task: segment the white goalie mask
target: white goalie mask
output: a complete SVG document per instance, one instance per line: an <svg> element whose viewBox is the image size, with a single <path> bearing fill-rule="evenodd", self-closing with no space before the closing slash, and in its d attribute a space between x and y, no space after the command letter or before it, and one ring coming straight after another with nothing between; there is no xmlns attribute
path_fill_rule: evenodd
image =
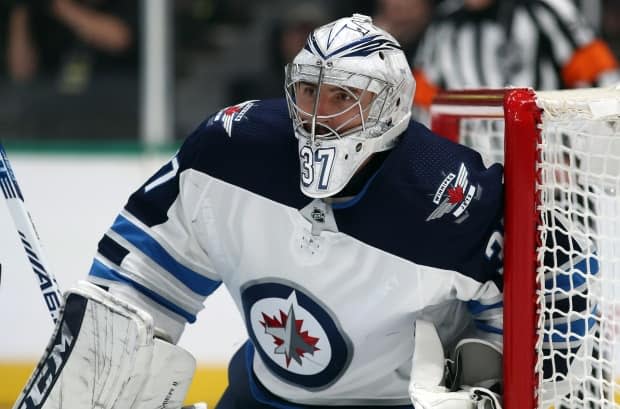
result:
<svg viewBox="0 0 620 409"><path fill-rule="evenodd" d="M393 148L399 136L406 130L411 116L410 112L415 85L409 64L397 41L388 33L373 25L370 17L358 14L348 18L343 18L314 30L309 36L306 45L286 68L286 96L290 115L293 121L295 135L298 139L301 177L300 184L302 192L309 197L318 198L328 197L340 192L372 154Z"/></svg>

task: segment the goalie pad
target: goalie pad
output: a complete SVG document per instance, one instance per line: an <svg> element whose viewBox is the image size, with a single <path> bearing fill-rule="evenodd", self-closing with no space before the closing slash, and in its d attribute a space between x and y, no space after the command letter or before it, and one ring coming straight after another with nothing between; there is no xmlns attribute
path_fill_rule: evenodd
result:
<svg viewBox="0 0 620 409"><path fill-rule="evenodd" d="M501 409L501 403L498 396L488 389L491 380L501 379L501 353L492 345L480 340L474 339L461 340L456 348L454 365L446 361L442 344L433 323L421 320L416 320L414 350L412 361L412 368L409 387L409 394L414 407L421 409Z"/></svg>
<svg viewBox="0 0 620 409"><path fill-rule="evenodd" d="M177 346L155 338L152 318L149 314L128 304L104 290L87 282L80 282L77 287L67 292L63 310L47 349L13 408L18 409L40 408L45 409L75 408L126 409L180 408L192 379L195 368L195 360L190 353Z"/></svg>

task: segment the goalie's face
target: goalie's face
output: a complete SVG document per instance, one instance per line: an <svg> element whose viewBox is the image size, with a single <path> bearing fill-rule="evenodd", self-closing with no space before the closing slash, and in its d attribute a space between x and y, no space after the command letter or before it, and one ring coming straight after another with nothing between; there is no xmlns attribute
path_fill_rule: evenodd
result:
<svg viewBox="0 0 620 409"><path fill-rule="evenodd" d="M384 107L384 102L389 90L387 82L358 73L319 66L296 64L290 64L287 68L286 93L290 112L294 123L295 133L298 138L308 140L309 144L319 143L322 141L356 136L365 138L370 135L360 135L377 124Z"/></svg>
<svg viewBox="0 0 620 409"><path fill-rule="evenodd" d="M303 64L290 64L287 69L286 94L295 134L298 140L301 176L301 190L308 196L318 198L331 196L340 191L363 164L374 152L385 149L380 138L390 126L391 117L386 108L390 105L386 102L392 91L392 87L385 81L358 72L333 68L329 63L315 65Z"/></svg>
<svg viewBox="0 0 620 409"><path fill-rule="evenodd" d="M346 135L348 131L361 128L368 117L368 110L376 95L370 91L352 87L323 84L319 86L309 82L301 81L294 84L294 94L298 109L300 122L304 130L313 138L328 139Z"/></svg>

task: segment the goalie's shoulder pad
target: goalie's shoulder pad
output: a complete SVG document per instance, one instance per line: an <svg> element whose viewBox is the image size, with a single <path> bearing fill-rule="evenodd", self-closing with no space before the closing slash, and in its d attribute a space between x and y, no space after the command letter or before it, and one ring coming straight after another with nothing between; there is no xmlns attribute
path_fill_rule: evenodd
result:
<svg viewBox="0 0 620 409"><path fill-rule="evenodd" d="M65 297L65 305L45 353L16 403L14 409L31 408L54 409L63 407L76 408L94 408L139 409L161 405L168 408L180 408L194 371L195 362L191 354L176 346L154 338L154 325L150 315L89 282L80 282L77 287L68 291Z"/></svg>

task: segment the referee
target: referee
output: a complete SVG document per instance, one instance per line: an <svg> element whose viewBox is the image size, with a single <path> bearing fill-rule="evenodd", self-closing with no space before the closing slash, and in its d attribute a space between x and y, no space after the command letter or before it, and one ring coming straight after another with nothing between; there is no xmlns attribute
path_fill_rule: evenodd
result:
<svg viewBox="0 0 620 409"><path fill-rule="evenodd" d="M442 89L483 88L496 88L508 86L528 86L538 90L582 87L599 85L603 86L620 80L618 63L606 43L596 37L594 30L588 25L571 0L448 0L438 7L436 16L425 34L412 65L417 84L414 104L424 107L429 106L435 94Z"/></svg>

